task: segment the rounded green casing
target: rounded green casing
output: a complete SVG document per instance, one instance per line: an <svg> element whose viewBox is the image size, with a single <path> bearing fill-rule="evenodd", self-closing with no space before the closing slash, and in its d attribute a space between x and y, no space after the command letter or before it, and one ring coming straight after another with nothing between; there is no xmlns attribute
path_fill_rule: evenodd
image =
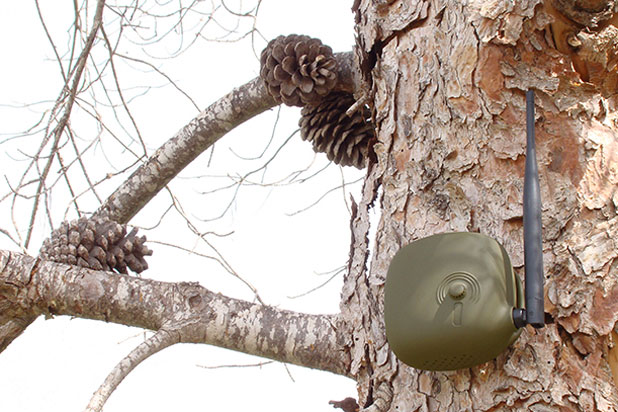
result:
<svg viewBox="0 0 618 412"><path fill-rule="evenodd" d="M515 275L509 258L504 248L495 239L476 233L448 233L435 235L415 241L398 251L390 264L387 276L385 290L384 312L387 338L392 350L401 361L418 369L431 370L451 370L467 368L492 360L518 338L521 330L515 327L512 315L513 309L523 307L523 293L520 279Z"/></svg>

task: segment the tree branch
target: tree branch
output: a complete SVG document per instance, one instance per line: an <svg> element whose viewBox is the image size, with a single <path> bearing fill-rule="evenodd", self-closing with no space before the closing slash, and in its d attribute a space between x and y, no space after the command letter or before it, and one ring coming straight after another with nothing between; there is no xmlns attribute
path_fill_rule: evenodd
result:
<svg viewBox="0 0 618 412"><path fill-rule="evenodd" d="M258 114L276 105L260 78L256 78L231 92L210 106L183 128L173 137L159 148L146 163L141 166L108 198L94 215L100 216L104 215L120 223L126 223L137 213L172 179L193 160L229 131ZM7 317L0 322L0 353L33 322L40 313L63 314L80 317L79 308L74 312L60 313L51 300L49 308L39 302L38 310L25 304L23 300L19 300L22 314ZM352 52L337 53L339 83L335 89L349 92L353 92L356 77ZM246 351L256 350L256 355L269 357L274 359L332 371L339 374L346 374L348 369L340 359L331 365L326 362L323 367L311 365L313 361L304 359L314 356L310 353L313 349L290 360L285 360L286 354L280 360L276 352L264 355L259 355L260 348L247 345ZM107 312L95 310L90 317L96 319L104 319L108 321ZM330 317L317 318L325 331L328 325L332 326ZM139 322L133 325L158 330L161 323L140 324ZM13 272L9 271L0 275L0 299L3 295L2 284L4 275ZM262 307L271 316L280 316L275 310ZM233 343L221 341L219 346L232 345ZM22 273L23 267L17 267L15 273ZM118 323L129 324L120 317ZM18 287L26 287L29 281L24 282ZM306 320L302 316L294 321Z"/></svg>
<svg viewBox="0 0 618 412"><path fill-rule="evenodd" d="M82 75L94 44L97 34L103 23L103 11L105 7L105 0L98 0L93 21L93 26L87 38L82 51L78 59L77 65L72 74L70 72L66 82L60 98L59 96L57 103L61 102L67 96L67 102L63 105L64 113L50 134L53 135L53 142L44 169L39 177L39 181L34 200L30 220L24 245L27 249L30 241L38 209L40 196L44 191L45 183L55 157L58 153L58 145L61 137L69 121L72 109L78 92L78 88L82 79ZM33 161L37 161L49 137L45 137ZM71 79L73 80L70 90L68 86ZM54 120L54 115L50 119L50 123Z"/></svg>
<svg viewBox="0 0 618 412"><path fill-rule="evenodd" d="M161 329L148 339L139 345L117 365L108 376L104 382L94 394L84 412L100 412L108 399L113 392L129 373L138 365L147 358L163 349L168 347L178 342L178 335L165 329Z"/></svg>
<svg viewBox="0 0 618 412"><path fill-rule="evenodd" d="M8 320L0 325L0 353L2 353L13 341L15 339L35 320L36 320L36 316L21 316Z"/></svg>
<svg viewBox="0 0 618 412"><path fill-rule="evenodd" d="M35 314L62 315L99 320L154 330L173 329L178 332L178 342L209 344L275 360L327 371L347 376L349 372L349 358L338 338L339 315L313 315L293 312L231 298L210 291L195 283L168 283L124 275L92 270L44 261L37 264L35 259L23 254L0 250L0 297L10 304Z"/></svg>
<svg viewBox="0 0 618 412"><path fill-rule="evenodd" d="M137 213L172 179L192 161L224 135L239 125L276 105L275 101L268 93L261 79L258 77L237 88L211 105L185 126L173 137L165 143L114 192L109 197L96 213L99 217L103 215L120 223L126 223ZM354 72L351 52L337 54L339 83L336 90L353 91Z"/></svg>
<svg viewBox="0 0 618 412"><path fill-rule="evenodd" d="M106 216L120 223L126 223L154 197L165 185L192 161L224 135L240 124L275 105L274 99L269 95L260 78L256 78L248 83L234 90L210 106L185 126L173 137L165 143L116 190L97 211L98 216Z"/></svg>

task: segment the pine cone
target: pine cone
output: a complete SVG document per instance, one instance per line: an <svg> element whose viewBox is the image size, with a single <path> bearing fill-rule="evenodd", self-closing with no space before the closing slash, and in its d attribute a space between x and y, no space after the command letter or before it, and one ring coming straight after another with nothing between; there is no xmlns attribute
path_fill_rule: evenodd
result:
<svg viewBox="0 0 618 412"><path fill-rule="evenodd" d="M90 219L82 217L77 220L61 223L60 227L54 230L49 238L44 241L39 254L42 259L84 267L96 270L113 271L127 274L127 267L138 274L149 267L143 256L152 255L152 251L145 244L146 236L137 237L137 229L133 228L127 235L126 225L121 225L113 221L104 219Z"/></svg>
<svg viewBox="0 0 618 412"><path fill-rule="evenodd" d="M270 41L266 48L261 53L261 66L260 75L266 85L269 92L278 103L284 103L290 106L303 106L307 104L316 104L331 91L337 81L337 62L330 47L322 44L321 40L302 35L291 35L287 36L280 36Z"/></svg>
<svg viewBox="0 0 618 412"><path fill-rule="evenodd" d="M374 129L370 119L369 110L364 107L349 116L345 112L356 102L352 94L341 92L335 92L330 94L319 104L315 106L307 105L301 111L301 118L299 122L302 139L312 142L314 151L319 152L325 152L329 160L343 166L353 166L360 169L365 168L365 159L367 158L369 141L374 137Z"/></svg>

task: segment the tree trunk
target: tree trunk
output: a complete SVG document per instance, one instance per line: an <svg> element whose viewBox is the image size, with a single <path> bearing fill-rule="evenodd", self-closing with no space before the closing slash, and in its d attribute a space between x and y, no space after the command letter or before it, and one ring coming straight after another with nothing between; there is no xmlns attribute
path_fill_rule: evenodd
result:
<svg viewBox="0 0 618 412"><path fill-rule="evenodd" d="M588 29L540 1L364 0L356 3L359 57L366 85L365 94L373 104L379 142L374 146L378 161L370 167L354 223L352 257L342 296L342 315L347 322L353 374L357 376L361 407L373 404L379 411L461 411L466 410L613 411L618 409L617 391L612 376L614 353L614 326L618 316L618 249L614 243L617 233L618 133L616 125L615 46L602 48L604 62L582 48L589 37L597 44L616 28L606 23ZM383 321L384 282L389 263L399 247L430 234L454 231L479 232L495 238L505 246L520 277L523 273L522 191L525 155L525 92L529 88L536 89L536 133L543 206L545 305L554 322L537 331L527 326L518 340L495 360L464 371L432 372L415 370L398 361L386 342ZM377 194L381 214L369 267L369 210ZM557 23L563 16L573 30L569 32Z"/></svg>

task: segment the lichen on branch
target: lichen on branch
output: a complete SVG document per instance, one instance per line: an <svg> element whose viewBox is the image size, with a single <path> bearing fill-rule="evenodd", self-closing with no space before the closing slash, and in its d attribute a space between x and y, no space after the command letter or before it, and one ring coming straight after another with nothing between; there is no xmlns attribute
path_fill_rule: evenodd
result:
<svg viewBox="0 0 618 412"><path fill-rule="evenodd" d="M164 327L177 333L179 343L198 343L209 344L275 360L344 375L348 374L348 356L339 343L338 332L339 317L335 315L313 315L294 312L231 298L214 293L195 283L171 283L81 268L37 259L18 253L0 250L0 291L5 303L32 315L67 316L98 320L154 330Z"/></svg>

